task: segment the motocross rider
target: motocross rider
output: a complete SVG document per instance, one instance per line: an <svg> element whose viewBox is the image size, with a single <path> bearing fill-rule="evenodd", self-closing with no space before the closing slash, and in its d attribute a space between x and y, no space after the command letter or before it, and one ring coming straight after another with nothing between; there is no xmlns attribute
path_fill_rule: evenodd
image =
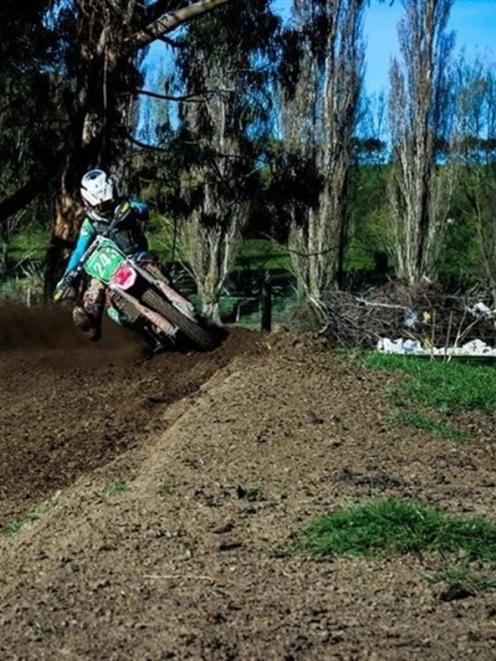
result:
<svg viewBox="0 0 496 661"><path fill-rule="evenodd" d="M94 238L100 234L104 234L114 241L125 254L136 258L143 263L156 263L156 258L147 252L148 246L144 228L149 216L148 206L141 201L117 197L114 180L103 170L95 169L86 173L82 179L80 190L86 213L75 247L69 259L64 275L56 287L54 298L57 299L59 293L75 283L76 270L85 252ZM100 340L102 323L106 294L106 286L96 278L92 278L83 296L82 305L75 305L72 315L75 325L93 341Z"/></svg>

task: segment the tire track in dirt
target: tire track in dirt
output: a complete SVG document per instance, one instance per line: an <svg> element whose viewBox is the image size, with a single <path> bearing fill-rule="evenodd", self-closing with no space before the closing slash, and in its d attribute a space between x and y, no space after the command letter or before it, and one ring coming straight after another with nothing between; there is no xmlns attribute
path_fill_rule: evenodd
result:
<svg viewBox="0 0 496 661"><path fill-rule="evenodd" d="M73 329L67 310L49 308L32 310L12 309L0 311L0 506L0 527L59 489L71 484L79 475L105 464L124 452L137 448L150 436L163 430L163 411L172 403L193 393L214 374L240 354L252 355L261 351L258 334L237 330L232 332L222 346L209 353L171 351L146 360L141 339L110 324L105 327L103 341L97 345L90 344Z"/></svg>

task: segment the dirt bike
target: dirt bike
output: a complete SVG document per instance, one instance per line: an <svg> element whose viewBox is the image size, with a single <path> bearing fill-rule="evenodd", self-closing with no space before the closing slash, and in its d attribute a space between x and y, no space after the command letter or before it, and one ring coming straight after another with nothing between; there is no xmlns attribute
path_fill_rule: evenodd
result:
<svg viewBox="0 0 496 661"><path fill-rule="evenodd" d="M101 235L96 237L84 254L76 270L66 276L63 286L54 298L58 300L64 299L72 289L75 282L83 272L105 284L107 288L107 313L113 321L136 329L153 340L158 348L183 335L201 349L207 350L215 347L215 341L211 332L203 327L195 312L193 305L171 286L154 261L143 261L124 254L110 238Z"/></svg>

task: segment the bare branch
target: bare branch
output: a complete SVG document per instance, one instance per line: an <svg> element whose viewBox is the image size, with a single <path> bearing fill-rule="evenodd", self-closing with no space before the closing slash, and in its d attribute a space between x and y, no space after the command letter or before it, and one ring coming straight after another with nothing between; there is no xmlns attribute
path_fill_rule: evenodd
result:
<svg viewBox="0 0 496 661"><path fill-rule="evenodd" d="M185 44L181 41L175 40L171 38L164 35L160 35L162 36L157 37L157 39L172 48L179 49L184 48Z"/></svg>
<svg viewBox="0 0 496 661"><path fill-rule="evenodd" d="M164 152L164 153L168 152L168 149L154 145L147 144L141 141L130 134L128 134L127 139L133 144L147 151L153 151Z"/></svg>
<svg viewBox="0 0 496 661"><path fill-rule="evenodd" d="M210 96L217 92L213 90L207 90L195 93L175 96L176 95L169 95L158 93L149 90L139 89L135 91L138 94L152 98L166 101L185 102L193 102L200 103Z"/></svg>
<svg viewBox="0 0 496 661"><path fill-rule="evenodd" d="M129 45L131 49L135 50L146 46L159 37L177 28L183 24L228 2L234 2L240 0L199 0L199 1L170 13L163 15L129 38ZM156 3L160 7L166 3Z"/></svg>

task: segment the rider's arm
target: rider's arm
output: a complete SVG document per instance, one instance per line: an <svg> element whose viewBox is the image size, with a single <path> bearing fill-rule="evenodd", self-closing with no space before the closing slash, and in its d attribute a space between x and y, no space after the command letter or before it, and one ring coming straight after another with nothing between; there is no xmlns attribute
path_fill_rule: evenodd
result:
<svg viewBox="0 0 496 661"><path fill-rule="evenodd" d="M89 220L85 219L80 230L80 231L76 245L71 255L65 271L64 276L77 268L81 259L95 235L95 230Z"/></svg>
<svg viewBox="0 0 496 661"><path fill-rule="evenodd" d="M114 218L112 222L113 226L124 224L130 221L139 223L143 226L149 219L149 208L147 204L138 200L125 200L116 209Z"/></svg>
<svg viewBox="0 0 496 661"><path fill-rule="evenodd" d="M139 200L130 200L130 204L132 208L138 217L140 221L144 223L148 221L150 213L148 204L145 203Z"/></svg>

